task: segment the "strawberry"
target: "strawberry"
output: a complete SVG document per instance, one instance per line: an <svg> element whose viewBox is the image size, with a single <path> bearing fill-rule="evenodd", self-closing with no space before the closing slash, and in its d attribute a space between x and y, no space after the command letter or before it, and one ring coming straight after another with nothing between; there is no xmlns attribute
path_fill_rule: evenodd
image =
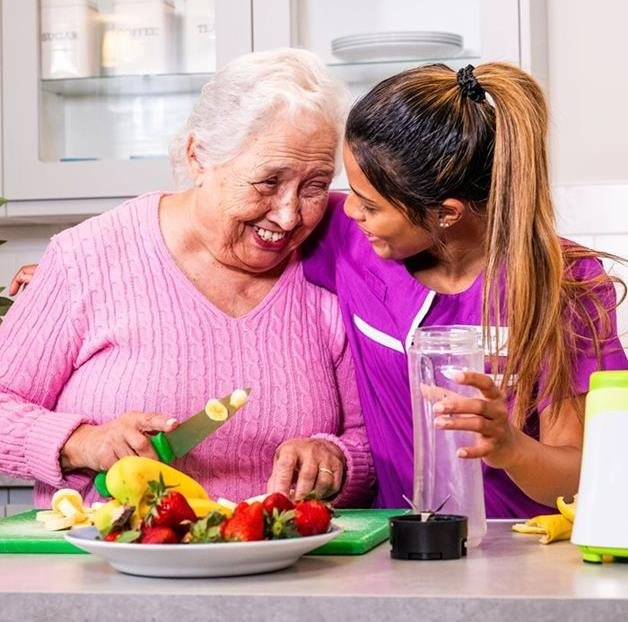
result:
<svg viewBox="0 0 628 622"><path fill-rule="evenodd" d="M214 511L207 515L207 516L192 523L188 532L183 538L183 542L201 543L218 542L222 541L222 526L227 519L224 514Z"/></svg>
<svg viewBox="0 0 628 622"><path fill-rule="evenodd" d="M296 529L301 536L307 536L325 533L328 530L332 515L332 512L328 504L318 499L308 499L296 503L294 513L294 525Z"/></svg>
<svg viewBox="0 0 628 622"><path fill-rule="evenodd" d="M256 541L264 539L264 531L265 523L263 506L261 502L255 502L249 505L248 503L242 501L236 508L231 518L224 522L221 530L223 538L228 541Z"/></svg>
<svg viewBox="0 0 628 622"><path fill-rule="evenodd" d="M118 530L119 531L111 531L104 536L102 540L109 542L116 542L119 536L122 532Z"/></svg>
<svg viewBox="0 0 628 622"><path fill-rule="evenodd" d="M269 518L273 516L274 509L280 512L290 510L294 508L294 503L286 496L282 493L276 492L267 496L262 503L263 507Z"/></svg>
<svg viewBox="0 0 628 622"><path fill-rule="evenodd" d="M150 512L144 521L149 525L155 527L169 527L175 529L180 530L185 520L189 523L196 521L196 515L184 495L176 491L170 489L171 487L165 485L161 472L159 482L151 481L148 483L150 490Z"/></svg>
<svg viewBox="0 0 628 622"><path fill-rule="evenodd" d="M166 526L161 527L151 526L144 526L142 530L140 542L144 544L175 544L179 542L178 537L174 529Z"/></svg>

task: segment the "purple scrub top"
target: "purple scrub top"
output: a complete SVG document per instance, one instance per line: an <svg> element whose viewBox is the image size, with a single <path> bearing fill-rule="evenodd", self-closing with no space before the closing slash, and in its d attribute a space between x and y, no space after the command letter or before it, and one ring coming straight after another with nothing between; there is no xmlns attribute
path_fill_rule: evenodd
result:
<svg viewBox="0 0 628 622"><path fill-rule="evenodd" d="M412 416L406 353L417 326L446 325L450 324L481 326L483 278L481 274L468 289L456 294L439 294L424 286L409 273L403 263L379 258L362 232L343 212L344 193L330 193L328 210L322 223L303 248L304 269L307 279L337 293L355 362L356 374L363 412L378 479L378 491L373 507L406 507L402 495L412 497L413 473L413 449ZM527 517L555 511L530 499L512 481L504 471L483 465L486 508L488 518ZM578 394L587 392L589 374L598 368L595 355L585 339L580 341L573 367L574 385ZM601 369L628 369L628 363L613 325L612 339L604 340ZM600 263L595 259L580 261L572 271L577 277L603 273ZM532 417L526 431L533 436L538 436L538 417ZM607 296L610 309L614 303L614 291Z"/></svg>

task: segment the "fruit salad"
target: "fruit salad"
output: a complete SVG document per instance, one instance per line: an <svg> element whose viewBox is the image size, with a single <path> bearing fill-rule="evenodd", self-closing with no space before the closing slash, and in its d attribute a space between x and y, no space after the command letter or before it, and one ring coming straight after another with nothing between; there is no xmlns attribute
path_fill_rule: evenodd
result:
<svg viewBox="0 0 628 622"><path fill-rule="evenodd" d="M280 493L273 493L261 501L239 502L231 512L226 508L212 511L202 518L198 518L184 496L164 483L163 479L149 482L148 500L149 510L138 527L132 528L129 522L134 508L127 506L117 519L100 532L103 540L113 542L155 544L245 542L288 538L320 534L328 531L332 514L331 508L323 501L313 498L295 502Z"/></svg>
<svg viewBox="0 0 628 622"><path fill-rule="evenodd" d="M107 488L115 498L105 503L96 503L86 508L79 492L69 489L58 490L53 497L51 510L39 512L37 516L47 529L66 529L77 526L94 525L103 541L157 544L231 542L257 541L317 535L328 531L332 515L331 507L320 499L308 498L295 502L279 492L236 503L223 499L211 500L200 484L185 474L161 462L138 456L126 456L117 461L107 472Z"/></svg>

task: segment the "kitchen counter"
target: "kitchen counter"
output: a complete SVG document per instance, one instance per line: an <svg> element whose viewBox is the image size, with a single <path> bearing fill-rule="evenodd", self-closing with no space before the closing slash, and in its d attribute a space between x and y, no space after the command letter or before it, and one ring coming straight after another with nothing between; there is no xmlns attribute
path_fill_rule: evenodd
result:
<svg viewBox="0 0 628 622"><path fill-rule="evenodd" d="M33 487L33 481L23 480L14 478L1 474L0 475L0 487Z"/></svg>
<svg viewBox="0 0 628 622"><path fill-rule="evenodd" d="M241 622L265 620L297 620L301 622L328 620L410 621L419 622L480 619L484 622L508 622L568 619L572 622L626 620L628 613L628 564L589 565L582 562L578 550L567 541L541 546L535 536L512 533L509 522L491 522L483 544L461 560L423 562L391 560L387 542L364 556L344 557L305 556L292 568L270 574L234 578L206 579L157 579L122 575L93 555L0 555L0 618L3 622L62 619L68 622L103 619L113 622L133 620L180 620L184 622L230 620Z"/></svg>

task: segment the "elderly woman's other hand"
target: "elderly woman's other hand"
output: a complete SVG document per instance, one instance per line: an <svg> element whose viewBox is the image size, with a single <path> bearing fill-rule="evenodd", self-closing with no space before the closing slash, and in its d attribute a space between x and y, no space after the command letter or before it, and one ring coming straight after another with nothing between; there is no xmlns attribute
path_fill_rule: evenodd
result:
<svg viewBox="0 0 628 622"><path fill-rule="evenodd" d="M281 492L288 495L294 490L293 498L300 499L313 491L321 498L330 497L339 491L342 485L346 463L345 456L339 447L330 441L324 439L308 438L298 438L284 442L277 448L272 472L267 487L268 492Z"/></svg>
<svg viewBox="0 0 628 622"><path fill-rule="evenodd" d="M33 277L38 264L29 264L27 265L23 265L16 273L13 277L8 288L8 294L12 296L16 295L22 287L25 287L29 284Z"/></svg>
<svg viewBox="0 0 628 622"><path fill-rule="evenodd" d="M158 459L148 436L151 433L172 431L178 424L177 420L157 413L143 413L130 411L103 425L82 424L71 434L61 452L61 465L64 470L86 468L96 471L107 470L119 459L127 455L136 455Z"/></svg>

